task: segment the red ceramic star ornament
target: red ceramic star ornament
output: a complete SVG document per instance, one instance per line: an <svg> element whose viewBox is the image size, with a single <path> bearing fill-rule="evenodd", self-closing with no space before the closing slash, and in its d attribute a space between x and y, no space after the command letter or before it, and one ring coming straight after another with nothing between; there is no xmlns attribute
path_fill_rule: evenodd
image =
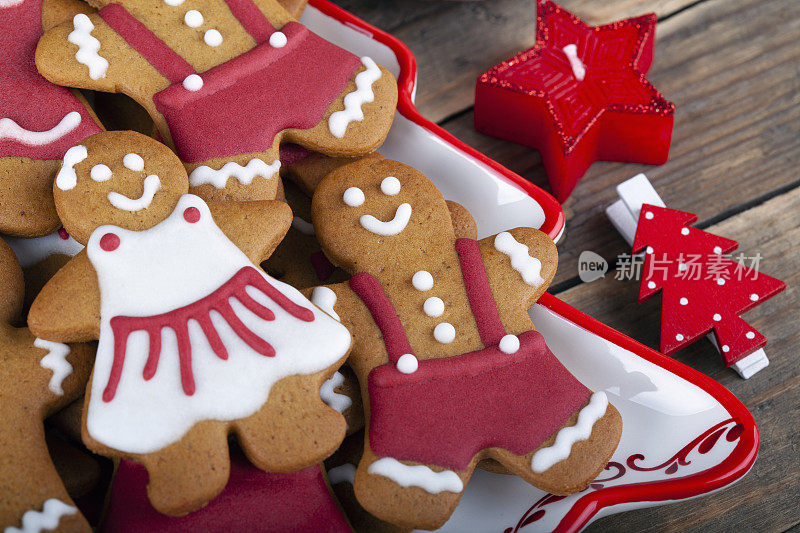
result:
<svg viewBox="0 0 800 533"><path fill-rule="evenodd" d="M688 226L698 219L694 214L646 204L642 207L632 252L646 251L639 297L639 304L662 290L662 308L660 349L668 356L713 330L717 344L728 367L766 344L766 338L738 316L785 289L785 283L746 266L743 261L733 261L723 256L738 248L737 242Z"/></svg>
<svg viewBox="0 0 800 533"><path fill-rule="evenodd" d="M565 201L588 168L596 160L660 164L667 160L675 108L644 77L652 63L656 17L650 14L593 28L552 2L540 0L537 4L537 41L535 46L494 67L482 75L477 81L474 113L476 129L486 134L532 147L540 151L551 188L558 201Z"/></svg>

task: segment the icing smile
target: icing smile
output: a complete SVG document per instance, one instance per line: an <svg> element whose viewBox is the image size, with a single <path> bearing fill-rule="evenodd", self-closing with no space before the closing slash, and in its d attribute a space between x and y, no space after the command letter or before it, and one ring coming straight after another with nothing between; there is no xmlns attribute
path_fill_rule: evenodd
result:
<svg viewBox="0 0 800 533"><path fill-rule="evenodd" d="M412 212L412 206L408 203L403 203L397 207L394 217L388 221L382 221L371 215L365 214L360 217L360 223L363 228L371 232L379 235L388 236L397 235L405 229L410 219Z"/></svg>
<svg viewBox="0 0 800 533"><path fill-rule="evenodd" d="M142 210L149 207L156 193L161 187L160 178L156 175L148 175L144 181L144 189L141 197L133 199L119 193L113 191L108 193L108 199L113 206L119 209L134 212Z"/></svg>

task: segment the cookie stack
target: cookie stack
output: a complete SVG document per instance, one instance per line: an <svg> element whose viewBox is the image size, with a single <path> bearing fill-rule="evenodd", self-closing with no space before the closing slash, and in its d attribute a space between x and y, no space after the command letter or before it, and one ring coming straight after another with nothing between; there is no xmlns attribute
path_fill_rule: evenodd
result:
<svg viewBox="0 0 800 533"><path fill-rule="evenodd" d="M449 520L476 466L516 476L559 496L582 490L605 466L619 440L623 421L604 393L587 390L554 356L526 313L552 281L558 260L554 243L538 229L517 228L478 241L475 223L466 208L446 200L426 175L374 153L389 134L398 92L392 73L368 57L359 58L313 34L294 19L303 3L268 0L167 0L81 3L76 0L13 0L0 5L0 21L21 31L1 36L4 65L14 65L0 80L7 88L0 100L0 230L7 236L0 246L3 392L0 522L9 531L188 531L350 531L436 529Z"/></svg>

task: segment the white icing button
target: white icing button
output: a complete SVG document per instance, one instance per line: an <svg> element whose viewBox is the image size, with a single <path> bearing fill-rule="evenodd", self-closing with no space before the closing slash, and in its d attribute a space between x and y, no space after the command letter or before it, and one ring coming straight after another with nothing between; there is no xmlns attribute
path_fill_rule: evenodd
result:
<svg viewBox="0 0 800 533"><path fill-rule="evenodd" d="M430 317L437 317L441 316L444 312L445 308L444 302L440 298L436 297L430 297L425 301L423 305L423 309L426 315Z"/></svg>
<svg viewBox="0 0 800 533"><path fill-rule="evenodd" d="M654 253L654 249L652 247L648 246L646 249L646 253L648 254L652 254Z"/></svg>
<svg viewBox="0 0 800 533"><path fill-rule="evenodd" d="M439 342L443 344L448 344L452 342L455 338L455 334L456 334L454 326L451 324L446 322L438 323L434 330L434 338Z"/></svg>
<svg viewBox="0 0 800 533"><path fill-rule="evenodd" d="M685 236L689 234L689 229L687 228L682 228L681 233L681 234Z"/></svg>
<svg viewBox="0 0 800 533"><path fill-rule="evenodd" d="M517 336L508 334L504 336L499 343L499 348L503 353L510 354L516 353L520 347L520 342Z"/></svg>
<svg viewBox="0 0 800 533"><path fill-rule="evenodd" d="M164 0L164 1L167 5L175 7L176 6L180 5L185 1L183 0Z"/></svg>
<svg viewBox="0 0 800 533"><path fill-rule="evenodd" d="M722 347L722 351L726 353L729 352L730 349L728 345L723 345Z"/></svg>
<svg viewBox="0 0 800 533"><path fill-rule="evenodd" d="M365 200L365 197L363 192L360 188L356 187L351 187L344 191L343 197L343 201L349 206L353 207L357 207L363 204Z"/></svg>
<svg viewBox="0 0 800 533"><path fill-rule="evenodd" d="M214 47L221 45L223 41L222 35L215 29L210 29L205 32L204 36L204 40L207 45Z"/></svg>
<svg viewBox="0 0 800 533"><path fill-rule="evenodd" d="M715 254L721 254L722 250L721 247L717 246L713 248L713 250Z"/></svg>
<svg viewBox="0 0 800 533"><path fill-rule="evenodd" d="M718 278L716 281L718 285L724 285L726 283L725 279L721 278Z"/></svg>
<svg viewBox="0 0 800 533"><path fill-rule="evenodd" d="M112 177L112 172L109 167L103 164L94 165L90 171L90 176L94 181L101 182L106 181Z"/></svg>
<svg viewBox="0 0 800 533"><path fill-rule="evenodd" d="M721 319L721 315L717 313L713 315L713 320L716 321L720 321Z"/></svg>
<svg viewBox="0 0 800 533"><path fill-rule="evenodd" d="M680 334L676 334L675 338L676 338L677 341L683 341L684 339L684 335Z"/></svg>
<svg viewBox="0 0 800 533"><path fill-rule="evenodd" d="M385 195L392 196L396 195L400 192L401 188L401 184L397 178L393 176L390 176L383 179L380 186L381 190Z"/></svg>
<svg viewBox="0 0 800 533"><path fill-rule="evenodd" d="M753 293L750 296L750 300L753 301L757 301L759 297L758 296L757 294Z"/></svg>
<svg viewBox="0 0 800 533"><path fill-rule="evenodd" d="M645 214L645 218L649 220L653 219L654 218L654 214L651 212L646 212Z"/></svg>
<svg viewBox="0 0 800 533"><path fill-rule="evenodd" d="M418 367L418 361L416 357L412 354L407 353L400 356L397 362L397 368L401 373L408 374L414 373Z"/></svg>
<svg viewBox="0 0 800 533"><path fill-rule="evenodd" d="M204 19L202 15L199 11L193 9L188 11L187 11L184 17L184 21L187 26L194 28L200 27L203 23Z"/></svg>
<svg viewBox="0 0 800 533"><path fill-rule="evenodd" d="M680 301L679 301L681 305L687 305L688 303L688 299L684 297L682 299L681 297Z"/></svg>
<svg viewBox="0 0 800 533"><path fill-rule="evenodd" d="M124 156L123 161L123 165L127 168L134 171L142 171L144 168L144 161L142 157L137 154L133 153L129 153Z"/></svg>
<svg viewBox="0 0 800 533"><path fill-rule="evenodd" d="M434 281L432 275L428 272L423 270L415 273L412 278L412 285L418 290L423 291L427 291L433 288Z"/></svg>
<svg viewBox="0 0 800 533"><path fill-rule="evenodd" d="M746 333L746 338L749 339L753 339L755 337L755 333L751 331Z"/></svg>
<svg viewBox="0 0 800 533"><path fill-rule="evenodd" d="M655 289L656 285L656 283L652 281L649 281L647 285L649 289Z"/></svg>
<svg viewBox="0 0 800 533"><path fill-rule="evenodd" d="M275 31L270 35L269 42L270 46L277 48L282 48L288 43L287 38L284 33L279 31Z"/></svg>
<svg viewBox="0 0 800 533"><path fill-rule="evenodd" d="M198 91L203 88L203 81L201 77L197 74L191 74L185 78L182 83L183 87L188 90L193 92Z"/></svg>

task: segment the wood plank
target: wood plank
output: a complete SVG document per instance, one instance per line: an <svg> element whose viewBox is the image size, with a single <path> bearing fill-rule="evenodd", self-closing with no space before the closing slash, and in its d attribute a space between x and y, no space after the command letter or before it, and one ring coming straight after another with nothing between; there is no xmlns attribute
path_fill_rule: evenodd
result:
<svg viewBox="0 0 800 533"><path fill-rule="evenodd" d="M423 115L432 120L438 121L470 107L474 99L474 84L480 74L495 64L534 44L535 40L535 3L531 0L494 0L490 2L450 2L448 8L395 28L392 33L406 43L415 54L419 66L417 105ZM657 2L645 0L625 0L621 2L598 2L594 0L563 0L559 3L594 25L654 11L663 17L691 3L691 0L665 0Z"/></svg>
<svg viewBox="0 0 800 533"><path fill-rule="evenodd" d="M705 533L720 531L783 531L800 522L800 471L797 467L800 442L797 430L800 426L800 366L797 351L800 341L797 319L800 314L800 233L797 214L800 210L800 187L710 227L709 231L741 241L741 251L748 255L762 254L760 270L787 282L787 290L744 315L745 319L770 339L766 349L771 361L771 365L749 380L742 380L732 371L724 367L719 355L708 341L702 340L676 354L675 358L719 381L743 401L753 414L761 431L760 455L753 469L745 478L726 490L699 500L627 513L602 519L590 527L588 531L701 531ZM639 283L635 281L619 281L609 276L601 280L578 286L557 295L563 300L657 350L660 318L659 297L640 305L636 305Z"/></svg>
<svg viewBox="0 0 800 533"><path fill-rule="evenodd" d="M645 171L668 206L699 214L701 223L722 212L739 210L753 200L798 183L797 169L800 164L800 145L797 141L800 110L797 100L797 70L800 54L797 38L800 33L800 3L793 0L771 0L758 3L745 0L710 0L672 17L659 26L654 67L650 79L678 106L669 162L661 167L601 162L592 166L564 207L567 220L566 236L560 247L560 266L556 284L577 275L577 257L582 250L590 249L609 259L629 250L605 217L604 208L615 199L614 186L637 173ZM484 136L474 131L471 112L444 124L446 129L492 158L546 189L546 178L537 153L527 148Z"/></svg>

